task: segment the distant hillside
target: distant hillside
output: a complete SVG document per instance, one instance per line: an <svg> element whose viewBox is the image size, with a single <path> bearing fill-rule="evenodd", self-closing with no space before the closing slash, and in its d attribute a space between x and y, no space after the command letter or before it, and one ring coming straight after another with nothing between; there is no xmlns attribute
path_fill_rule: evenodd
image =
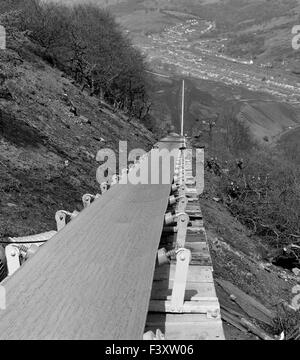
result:
<svg viewBox="0 0 300 360"><path fill-rule="evenodd" d="M269 144L275 142L286 132L291 132L300 125L300 109L293 107L287 103L279 102L269 96L258 93L248 91L240 87L232 87L221 83L192 79L186 80L186 100L185 123L185 131L191 136L198 136L200 133L202 138L208 131L207 127L209 122L216 120L220 117L224 116L228 111L248 127L254 139L262 143ZM152 96L154 103L152 110L155 118L160 119L160 126L163 130L172 122L180 129L180 112L179 103L181 87L181 80L159 78L157 77L152 80ZM223 124L219 121L217 124L216 131L224 132ZM202 123L206 121L206 125Z"/></svg>
<svg viewBox="0 0 300 360"><path fill-rule="evenodd" d="M167 25L180 21L180 14L192 14L206 20L212 20L216 22L216 31L209 36L216 37L226 37L230 40L226 49L227 54L237 56L258 56L265 62L272 61L280 63L284 60L293 68L298 69L299 57L291 47L292 37L291 31L293 26L299 24L300 0L201 0L171 0L97 0L93 1L98 4L109 8L116 16L119 22L134 33L147 32L160 32ZM175 13L167 12L165 10L174 10L178 13L177 18Z"/></svg>

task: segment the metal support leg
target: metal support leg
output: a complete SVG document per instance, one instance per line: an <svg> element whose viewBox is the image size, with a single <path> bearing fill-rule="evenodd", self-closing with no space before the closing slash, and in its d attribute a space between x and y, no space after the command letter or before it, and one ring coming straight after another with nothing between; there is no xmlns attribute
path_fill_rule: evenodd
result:
<svg viewBox="0 0 300 360"><path fill-rule="evenodd" d="M171 304L171 311L173 312L180 313L184 311L184 301L186 286L189 265L191 258L191 254L190 250L182 248L177 251L176 261L176 268L174 280L173 284Z"/></svg>

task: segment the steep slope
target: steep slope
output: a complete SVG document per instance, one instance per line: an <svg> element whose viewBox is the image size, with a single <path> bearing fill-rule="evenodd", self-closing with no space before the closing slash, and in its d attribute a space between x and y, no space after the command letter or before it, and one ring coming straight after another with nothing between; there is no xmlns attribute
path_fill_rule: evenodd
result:
<svg viewBox="0 0 300 360"><path fill-rule="evenodd" d="M217 184L217 177L207 172L205 176L205 190L201 200L201 207L203 212L204 222L207 232L214 268L214 276L216 280L226 280L262 304L275 314L275 319L280 319L283 325L288 313L288 307L295 295L292 291L293 287L297 284L297 279L292 272L283 269L270 264L269 259L272 249L257 236L251 235L251 231L242 225L236 218L232 216L225 204L214 200L219 190ZM222 288L218 285L217 288L218 297L222 308L230 308L240 313L244 314L243 310L238 305L233 298L224 292ZM256 337L242 332L225 322L223 322L226 339L230 340L237 339L252 339ZM269 334L278 335L280 330L274 325L265 327L261 321L250 317L250 320L257 323L260 327L265 329ZM290 316L296 319L296 313L291 311Z"/></svg>
<svg viewBox="0 0 300 360"><path fill-rule="evenodd" d="M1 217L0 221L1 237L25 235L55 229L54 215L58 209L72 210L81 208L81 196L85 193L99 191L99 185L96 180L96 170L99 165L94 157L101 148L111 148L118 151L118 140L128 141L128 149L141 148L147 150L154 141L153 135L135 120L130 120L123 114L114 112L109 106L83 92L68 78L60 71L50 66L35 54L35 47L22 35L9 30L8 49L0 52L0 177L1 198L0 207Z"/></svg>
<svg viewBox="0 0 300 360"><path fill-rule="evenodd" d="M249 127L256 138L262 140L265 136L270 140L273 138L279 137L283 132L297 128L300 122L299 115L299 111L297 111L287 104L283 103L270 102L262 102L258 101L253 103L249 102L241 106L237 117Z"/></svg>

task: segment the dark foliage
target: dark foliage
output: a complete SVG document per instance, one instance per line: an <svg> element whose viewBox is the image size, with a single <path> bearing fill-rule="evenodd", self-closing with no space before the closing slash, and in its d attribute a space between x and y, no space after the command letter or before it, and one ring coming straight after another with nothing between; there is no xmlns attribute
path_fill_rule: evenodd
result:
<svg viewBox="0 0 300 360"><path fill-rule="evenodd" d="M40 46L40 54L45 60L58 67L73 77L77 83L81 85L83 89L88 89L91 95L97 96L118 108L141 118L147 114L148 104L145 79L144 75L145 65L143 57L132 45L129 39L125 37L113 18L110 14L96 6L91 4L69 7L61 4L45 3L35 0L24 0L18 14L17 25L20 30L26 32L32 41Z"/></svg>
<svg viewBox="0 0 300 360"><path fill-rule="evenodd" d="M223 124L227 130L225 136L219 137L213 150L220 160L226 154L227 164L223 163L224 159L219 165L221 169L228 168L219 175L219 184L220 194L234 216L251 230L253 235L257 235L274 247L281 247L285 244L300 243L300 176L299 167L282 153L276 150L260 146L253 142L248 128L232 116L226 115Z"/></svg>

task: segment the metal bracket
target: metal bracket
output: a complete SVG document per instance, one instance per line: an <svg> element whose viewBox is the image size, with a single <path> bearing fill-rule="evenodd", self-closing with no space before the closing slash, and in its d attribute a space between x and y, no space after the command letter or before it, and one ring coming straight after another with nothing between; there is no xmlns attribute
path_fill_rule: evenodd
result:
<svg viewBox="0 0 300 360"><path fill-rule="evenodd" d="M185 213L180 213L179 215L178 213L177 224L177 228L176 247L179 248L183 248L185 244L187 231L187 228L190 220L188 215Z"/></svg>
<svg viewBox="0 0 300 360"><path fill-rule="evenodd" d="M6 246L5 251L6 258L7 260L8 276L10 276L21 266L20 261L20 250L15 246L11 244L10 244Z"/></svg>
<svg viewBox="0 0 300 360"><path fill-rule="evenodd" d="M100 197L102 195L98 194L94 195L90 194L86 194L82 196L82 200L84 208L88 208L86 207L90 206L92 200L94 200Z"/></svg>
<svg viewBox="0 0 300 360"><path fill-rule="evenodd" d="M57 211L55 215L55 218L57 226L57 231L61 231L60 230L65 227L66 223L66 213L63 211Z"/></svg>
<svg viewBox="0 0 300 360"><path fill-rule="evenodd" d="M11 276L15 271L19 269L21 265L20 258L20 257L24 259L25 260L27 260L36 253L39 247L39 245L35 244L31 244L31 246L21 245L16 245L12 244L7 245L5 249L5 253L7 264L8 272L8 276Z"/></svg>
<svg viewBox="0 0 300 360"><path fill-rule="evenodd" d="M56 233L56 231L49 231L49 232L33 235L22 237L15 238L11 237L8 239L12 242L6 246L5 250L5 254L7 262L8 272L8 276L11 276L22 264L24 260L27 260L33 256L44 243L46 241L50 240Z"/></svg>
<svg viewBox="0 0 300 360"><path fill-rule="evenodd" d="M57 224L57 231L59 231L66 226L66 222L67 216L69 216L71 220L75 218L79 213L76 210L72 213L62 210L58 210L55 215L55 219Z"/></svg>
<svg viewBox="0 0 300 360"><path fill-rule="evenodd" d="M184 312L184 300L187 280L189 265L191 258L191 251L185 248L181 248L177 250L176 260L176 267L174 280L173 285L171 303L171 312L180 313Z"/></svg>
<svg viewBox="0 0 300 360"><path fill-rule="evenodd" d="M184 212L187 206L188 201L186 197L184 196L180 196L178 199L178 205L176 211L177 213L181 213Z"/></svg>

